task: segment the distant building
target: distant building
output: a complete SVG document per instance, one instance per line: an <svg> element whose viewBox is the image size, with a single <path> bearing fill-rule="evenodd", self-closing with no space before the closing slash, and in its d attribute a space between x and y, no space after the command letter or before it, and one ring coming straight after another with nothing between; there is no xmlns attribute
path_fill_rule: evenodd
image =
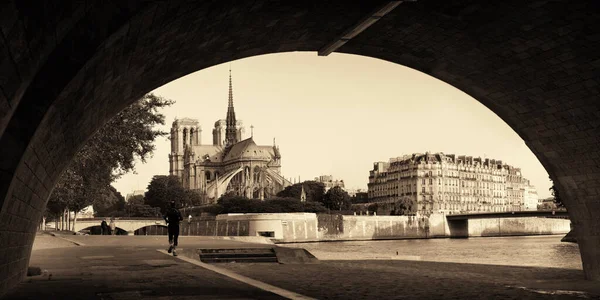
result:
<svg viewBox="0 0 600 300"><path fill-rule="evenodd" d="M345 189L345 191L350 195L348 196L354 197L358 195L356 194L367 194L367 191L363 189Z"/></svg>
<svg viewBox="0 0 600 300"><path fill-rule="evenodd" d="M145 191L143 190L135 190L131 193L127 194L125 200L128 201L129 201L130 198L134 196L140 195L144 196L145 195Z"/></svg>
<svg viewBox="0 0 600 300"><path fill-rule="evenodd" d="M530 184L529 180L524 179L524 184L525 188L524 195L524 209L527 210L537 210L538 206L539 199L536 188Z"/></svg>
<svg viewBox="0 0 600 300"><path fill-rule="evenodd" d="M352 199L353 203L367 203L368 201L368 192L364 190L360 189L356 189L348 192L351 197L355 197Z"/></svg>
<svg viewBox="0 0 600 300"><path fill-rule="evenodd" d="M554 202L554 198L552 197L547 197L549 198L542 199L539 201L538 210L548 210L555 209L557 208L555 203Z"/></svg>
<svg viewBox="0 0 600 300"><path fill-rule="evenodd" d="M469 156L439 153L433 154L428 153L422 154L417 153L391 159L387 162L375 162L369 176L368 193L369 202L393 202L403 198L412 199L417 205L417 213L426 215L435 212L450 214L456 213L518 211L525 209L525 199L527 194L529 206L537 194L527 180L522 177L520 169L505 164L500 160L476 158Z"/></svg>
<svg viewBox="0 0 600 300"><path fill-rule="evenodd" d="M345 189L344 181L342 180L334 180L332 175L322 175L318 177L315 177L314 181L323 183L325 186L325 192L331 188L338 186L342 188L343 189Z"/></svg>
<svg viewBox="0 0 600 300"><path fill-rule="evenodd" d="M94 218L94 212L93 205L90 205L77 212L77 218ZM72 220L75 216L75 213L70 211L69 214L70 218L72 218Z"/></svg>

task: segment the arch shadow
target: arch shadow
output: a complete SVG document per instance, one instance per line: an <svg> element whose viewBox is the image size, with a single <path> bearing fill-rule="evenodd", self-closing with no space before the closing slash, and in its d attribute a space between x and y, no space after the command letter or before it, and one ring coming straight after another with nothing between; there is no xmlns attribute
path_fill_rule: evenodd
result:
<svg viewBox="0 0 600 300"><path fill-rule="evenodd" d="M46 12L38 15L10 3L5 5L14 16L15 28L26 29L27 33L16 32L2 41L9 57L0 95L0 234L0 246L21 248L10 257L20 264L0 279L17 278L26 268L37 226L56 181L85 141L112 117L146 93L187 74L226 62L257 55L295 51L316 51L340 39L344 32L380 5L380 1L359 1L287 2L276 9L262 1L216 2L188 2L173 0L168 3L139 1L126 6L115 2L87 5L86 9L94 14L70 14L70 4L57 4ZM556 1L549 5L529 5L528 1L499 2L492 5L475 5L468 0L431 1L406 2L339 48L338 52L373 57L415 69L456 87L488 107L521 137L551 176L568 209L579 244L586 278L600 281L600 206L598 202L600 140L598 68L600 40L589 37L600 36L600 27L595 25L600 16L594 1ZM539 22L558 17L570 26L563 26L562 22ZM11 241L14 232L25 232L18 241Z"/></svg>

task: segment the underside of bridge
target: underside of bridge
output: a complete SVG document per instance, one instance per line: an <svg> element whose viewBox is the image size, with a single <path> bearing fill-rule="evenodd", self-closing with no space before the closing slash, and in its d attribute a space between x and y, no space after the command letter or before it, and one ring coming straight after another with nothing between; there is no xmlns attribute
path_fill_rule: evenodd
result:
<svg viewBox="0 0 600 300"><path fill-rule="evenodd" d="M600 106L599 102L600 68L600 8L597 1L535 1L421 0L401 3L388 13L388 1L288 1L279 3L263 1L171 1L113 1L97 4L87 1L4 1L0 4L0 268L0 294L19 282L25 274L37 226L55 182L79 148L98 128L127 105L151 90L189 73L232 60L263 54L291 51L319 51L323 56L331 51L374 57L419 70L458 88L490 108L519 134L551 175L568 209L580 246L586 279L600 281Z"/></svg>

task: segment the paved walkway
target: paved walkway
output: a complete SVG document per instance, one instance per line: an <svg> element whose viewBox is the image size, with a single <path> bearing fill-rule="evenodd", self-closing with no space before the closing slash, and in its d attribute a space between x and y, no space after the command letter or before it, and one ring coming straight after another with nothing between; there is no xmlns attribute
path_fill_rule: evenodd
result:
<svg viewBox="0 0 600 300"><path fill-rule="evenodd" d="M212 265L268 284L310 297L323 299L600 299L600 284L582 280L582 272L578 270L412 261L388 260L326 261L312 265L248 264L235 263ZM39 266L49 272L43 275L28 278L16 289L7 295L7 299L138 299L142 298L159 299L281 299L281 297L211 271L161 253L156 250L164 247L164 237L89 237L73 236L69 238L85 246L75 246L71 243L56 242L57 248L52 249L53 237L37 238L31 262L31 266ZM181 243L189 251L197 247L240 246L239 242L198 237L183 237ZM264 247L269 245L243 244L243 246Z"/></svg>
<svg viewBox="0 0 600 300"><path fill-rule="evenodd" d="M164 254L157 252L165 244L164 237L90 237L71 236L67 238L80 242L88 242L83 246L78 246L55 237L38 235L30 263L31 266L38 266L48 272L39 276L29 277L15 289L6 295L5 299L140 299L144 298L161 299L286 299L276 295ZM227 241L214 241L204 238L185 238L189 247L214 246L240 246L238 242ZM55 248L49 246L56 243Z"/></svg>

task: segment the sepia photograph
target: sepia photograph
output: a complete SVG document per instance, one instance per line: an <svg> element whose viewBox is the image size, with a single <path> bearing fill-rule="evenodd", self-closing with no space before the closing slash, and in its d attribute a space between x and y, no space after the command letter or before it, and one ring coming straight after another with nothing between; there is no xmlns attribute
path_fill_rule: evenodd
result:
<svg viewBox="0 0 600 300"><path fill-rule="evenodd" d="M0 2L0 299L157 299L518 299L600 299L600 0L549 0L493 1L459 0L352 1L78 0L4 0Z"/></svg>

